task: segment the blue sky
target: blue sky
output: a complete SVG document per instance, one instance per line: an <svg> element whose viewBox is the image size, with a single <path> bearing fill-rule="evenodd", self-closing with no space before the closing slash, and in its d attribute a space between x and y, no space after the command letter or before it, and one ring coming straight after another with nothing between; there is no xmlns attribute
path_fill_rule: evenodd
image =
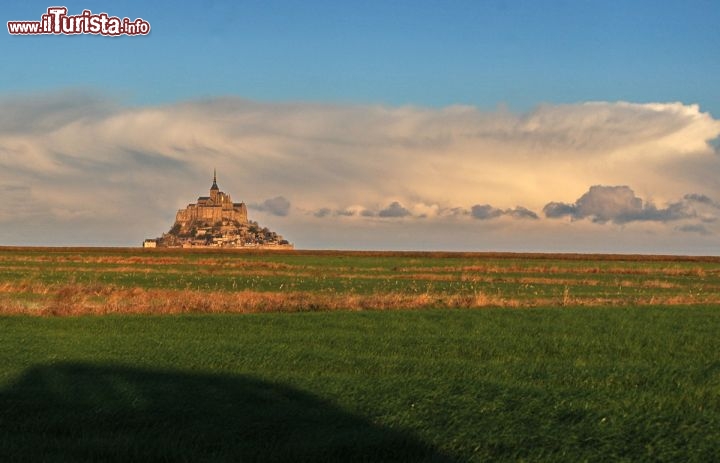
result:
<svg viewBox="0 0 720 463"><path fill-rule="evenodd" d="M20 37L3 34L1 44L6 71L0 77L0 93L26 92L64 87L90 87L117 95L123 102L144 105L230 94L257 100L290 100L432 106L467 104L489 109L503 103L516 110L526 110L540 103L570 103L589 100L646 102L677 101L696 104L715 115L720 114L720 95L716 83L720 68L720 3L713 1L317 1L231 1L185 2L103 1L65 1L70 13L79 14L83 9L148 20L152 26L151 36L110 38L87 36L51 37ZM3 6L3 20L38 19L50 4L39 1L25 1Z"/></svg>
<svg viewBox="0 0 720 463"><path fill-rule="evenodd" d="M148 36L0 36L0 245L134 245L170 229L177 210L205 193L215 167L221 189L248 204L251 218L281 233L302 248L416 249L719 254L720 244L720 2L713 0L667 1L429 1L121 1L76 0L59 3L75 15L83 10L148 21L153 29ZM53 3L32 0L2 5L2 21L38 20Z"/></svg>

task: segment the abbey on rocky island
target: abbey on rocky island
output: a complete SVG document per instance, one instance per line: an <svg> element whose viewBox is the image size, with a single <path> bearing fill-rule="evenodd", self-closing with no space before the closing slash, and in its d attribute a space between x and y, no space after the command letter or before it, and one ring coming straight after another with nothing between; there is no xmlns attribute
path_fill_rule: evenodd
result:
<svg viewBox="0 0 720 463"><path fill-rule="evenodd" d="M196 203L191 203L185 208L177 211L175 222L169 232L156 239L148 239L144 241L143 247L181 247L185 248L198 247L259 248L282 249L293 249L292 245L280 235L265 228L261 228L256 222L248 220L247 208L244 202L234 203L230 195L221 191L217 184L217 176L215 171L212 185L208 196L200 196Z"/></svg>

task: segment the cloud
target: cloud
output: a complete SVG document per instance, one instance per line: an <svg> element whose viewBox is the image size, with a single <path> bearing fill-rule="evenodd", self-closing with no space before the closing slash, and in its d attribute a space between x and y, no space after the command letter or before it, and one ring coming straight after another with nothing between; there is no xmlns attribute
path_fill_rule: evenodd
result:
<svg viewBox="0 0 720 463"><path fill-rule="evenodd" d="M507 216L518 219L538 219L537 214L526 208L519 206L513 209L507 209L503 210L487 205L474 205L471 209L470 214L473 218L481 220L487 220Z"/></svg>
<svg viewBox="0 0 720 463"><path fill-rule="evenodd" d="M518 206L514 209L509 209L504 212L514 218L525 219L532 219L534 220L539 219L538 215L534 212L526 208Z"/></svg>
<svg viewBox="0 0 720 463"><path fill-rule="evenodd" d="M503 215L503 211L500 210L489 205L474 205L471 209L471 216L476 219L482 220L486 220L495 218L499 217Z"/></svg>
<svg viewBox="0 0 720 463"><path fill-rule="evenodd" d="M440 208L436 205L429 205L422 203L415 203L407 207L398 201L393 201L385 207L379 210L362 208L357 206L343 209L333 210L327 207L321 208L310 212L314 217L323 218L335 216L350 217L374 217L388 219L404 217L425 218L460 218L468 216L481 220L487 220L505 216L518 219L538 219L537 214L526 208L519 206L509 209L500 209L487 205L475 205L469 210L462 207Z"/></svg>
<svg viewBox="0 0 720 463"><path fill-rule="evenodd" d="M696 217L696 213L684 202L677 202L669 204L666 208L659 209L651 203L643 203L642 199L636 196L632 189L627 186L610 186L594 185L573 204L554 202L549 203L542 209L547 218L559 218L567 216L576 220L588 218L597 223L611 222L621 224L636 221L652 221L665 222Z"/></svg>
<svg viewBox="0 0 720 463"><path fill-rule="evenodd" d="M379 217L388 218L393 218L406 217L411 215L411 212L403 206L398 201L394 201L387 207L379 211L377 214Z"/></svg>
<svg viewBox="0 0 720 463"><path fill-rule="evenodd" d="M322 207L318 209L308 211L309 214L317 218L343 218L363 216L368 217L377 216L377 211L370 210L360 206L355 205L339 209L334 209L327 207Z"/></svg>
<svg viewBox="0 0 720 463"><path fill-rule="evenodd" d="M715 150L716 154L720 154L720 137L717 137L712 140L709 141L710 146Z"/></svg>
<svg viewBox="0 0 720 463"><path fill-rule="evenodd" d="M79 121L91 121L106 117L119 109L118 105L99 94L76 90L67 90L62 92L36 95L15 96L0 98L0 135L5 134L15 135L20 134L45 134L65 127Z"/></svg>
<svg viewBox="0 0 720 463"><path fill-rule="evenodd" d="M720 204L712 199L706 195L702 194L697 194L694 193L690 194L686 194L684 197L685 200L689 202L701 204L710 206L716 209L720 209Z"/></svg>
<svg viewBox="0 0 720 463"><path fill-rule="evenodd" d="M287 199L282 196L279 196L266 200L259 204L251 204L249 207L252 209L263 212L267 212L273 215L278 216L287 216L289 212L290 208L290 203Z"/></svg>
<svg viewBox="0 0 720 463"><path fill-rule="evenodd" d="M0 184L0 215L0 223L12 223L13 221L25 219L39 213L46 213L50 212L40 203L33 198L31 188L25 185L13 184Z"/></svg>
<svg viewBox="0 0 720 463"><path fill-rule="evenodd" d="M700 224L686 224L688 225L683 225L676 228L679 231L689 233L696 233L702 235L708 235L712 234L704 225Z"/></svg>
<svg viewBox="0 0 720 463"><path fill-rule="evenodd" d="M438 210L438 216L443 218L450 217L458 218L460 217L469 216L471 213L471 211L463 207L453 207L449 208L443 208Z"/></svg>
<svg viewBox="0 0 720 463"><path fill-rule="evenodd" d="M558 202L550 202L543 208L543 212L547 218L555 219L556 218L561 218L567 216L577 218L577 206L574 204L570 204Z"/></svg>
<svg viewBox="0 0 720 463"><path fill-rule="evenodd" d="M320 218L329 216L332 213L331 209L327 208L321 208L313 213L314 216Z"/></svg>
<svg viewBox="0 0 720 463"><path fill-rule="evenodd" d="M541 106L519 115L506 110L486 111L470 106L435 108L271 102L263 103L228 97L156 106L126 107L101 95L77 91L0 99L0 185L5 185L0 242L6 243L25 229L10 218L16 210L41 229L82 228L102 231L96 244L131 244L169 230L175 211L207 193L216 166L221 190L265 213L266 221L285 216L283 235L315 236L319 217L326 223L345 223L350 227L337 235L351 243L377 230L379 244L388 234L378 231L392 222L413 228L408 239L426 243L434 236L441 242L463 225L474 231L461 238L471 247L478 227L506 229L500 243L523 230L546 230L555 240L560 221L540 220L534 211L544 210L544 217L571 217L575 228L581 227L580 217L589 221L654 225L672 221L679 227L701 221L711 233L719 209L707 199L720 195L720 156L709 142L720 137L720 122L697 106L677 103L598 102ZM117 216L133 216L134 235L110 233ZM599 191L587 192L588 185L633 185L634 190ZM70 239L71 235L53 234L53 240ZM563 199L579 198L575 203L557 201ZM425 218L417 221L395 220L401 218ZM538 219L510 222L510 218ZM665 233L680 231L668 226Z"/></svg>

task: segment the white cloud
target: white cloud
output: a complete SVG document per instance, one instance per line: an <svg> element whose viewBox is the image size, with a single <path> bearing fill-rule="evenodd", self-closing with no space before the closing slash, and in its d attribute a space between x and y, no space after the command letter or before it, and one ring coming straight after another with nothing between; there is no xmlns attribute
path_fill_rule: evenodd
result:
<svg viewBox="0 0 720 463"><path fill-rule="evenodd" d="M353 224L349 230L338 231L338 240L356 241L354 230L367 236L387 221L414 230L408 239L430 244L433 234L452 234L446 223L455 228L510 227L504 233L521 233L527 227L557 231L566 224L546 219L524 221L551 202L578 199L593 185L628 185L635 198L645 198L640 213L651 214L647 204L665 204L653 213L658 214L689 193L698 197L681 200L696 213L681 219L691 222L666 227L669 234L691 231L701 221L710 240L718 210L701 198L720 198L720 156L708 142L720 136L720 122L694 105L675 103L642 104L598 102L567 105L544 105L524 115L501 110L486 112L465 105L440 108L329 105L306 103L263 103L227 98L154 107L124 108L102 98L75 92L0 100L0 156L0 189L7 199L0 214L3 225L0 241L19 240L10 212L16 210L48 227L71 222L100 231L117 216L132 217L136 236L117 243L99 240L97 244L131 244L169 229L176 209L208 193L212 169L217 166L219 186L237 201L247 201L260 219L274 221L285 236L311 236L321 218L325 234ZM484 204L496 220L473 220L481 211ZM467 236L458 232L456 247L474 246ZM585 202L563 204L583 211ZM384 231L374 243L383 248ZM623 222L610 214L606 222Z"/></svg>

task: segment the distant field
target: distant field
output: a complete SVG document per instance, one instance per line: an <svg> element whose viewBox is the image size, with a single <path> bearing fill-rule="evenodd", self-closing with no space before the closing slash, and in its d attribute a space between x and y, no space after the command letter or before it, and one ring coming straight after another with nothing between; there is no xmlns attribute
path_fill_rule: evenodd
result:
<svg viewBox="0 0 720 463"><path fill-rule="evenodd" d="M571 255L439 253L392 253L300 251L282 252L148 250L124 249L0 248L0 312L38 314L232 312L300 311L378 309L570 306L609 306L714 304L720 302L720 258L652 256L593 256Z"/></svg>
<svg viewBox="0 0 720 463"><path fill-rule="evenodd" d="M0 248L0 461L398 461L517 461L550 462L605 461L717 461L720 443L720 259L687 257L423 253L176 251L125 249Z"/></svg>

